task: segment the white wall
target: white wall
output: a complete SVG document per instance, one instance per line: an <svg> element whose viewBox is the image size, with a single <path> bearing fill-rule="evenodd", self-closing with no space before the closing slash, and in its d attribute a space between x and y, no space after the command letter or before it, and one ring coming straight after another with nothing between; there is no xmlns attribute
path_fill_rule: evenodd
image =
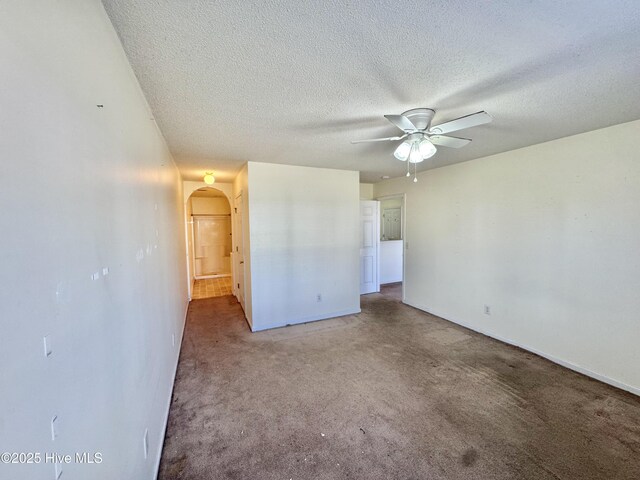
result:
<svg viewBox="0 0 640 480"><path fill-rule="evenodd" d="M406 303L536 352L640 394L640 320L640 207L640 120L419 174L417 185L403 177L374 185L376 196L407 192L405 238L408 243L405 279ZM490 305L491 315L483 314L484 305Z"/></svg>
<svg viewBox="0 0 640 480"><path fill-rule="evenodd" d="M359 183L360 200L373 200L373 184L367 183Z"/></svg>
<svg viewBox="0 0 640 480"><path fill-rule="evenodd" d="M252 311L254 331L359 312L359 195L358 172L249 162L248 167L250 222Z"/></svg>
<svg viewBox="0 0 640 480"><path fill-rule="evenodd" d="M102 453L103 462L98 465L64 464L62 479L153 479L159 458L186 308L186 277L184 257L183 202L179 174L157 128L116 35L99 0L32 1L4 1L0 6L0 125L0 179L0 285L0 450L13 452ZM36 465L0 465L0 479L54 479L54 466L43 461ZM51 418L58 416L58 437L52 442ZM143 434L148 427L149 457L144 460ZM52 354L45 357L42 337L49 336Z"/></svg>

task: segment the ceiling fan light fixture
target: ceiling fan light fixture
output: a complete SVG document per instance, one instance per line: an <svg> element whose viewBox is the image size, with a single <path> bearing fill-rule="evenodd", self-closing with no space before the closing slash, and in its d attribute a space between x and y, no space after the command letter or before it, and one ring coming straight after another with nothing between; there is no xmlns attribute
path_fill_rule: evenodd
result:
<svg viewBox="0 0 640 480"><path fill-rule="evenodd" d="M409 162L415 164L422 162L424 159L421 153L419 143L418 141L415 141L412 146L410 155L409 156Z"/></svg>
<svg viewBox="0 0 640 480"><path fill-rule="evenodd" d="M437 151L437 149L429 139L425 138L419 143L419 150L423 160L425 160L433 156Z"/></svg>
<svg viewBox="0 0 640 480"><path fill-rule="evenodd" d="M431 125L436 110L429 108L415 108L404 112L399 115L384 115L384 117L404 133L400 136L351 141L355 144L369 142L404 141L395 148L394 157L399 160L407 162L407 176L410 177L410 165L414 164L414 182L417 182L417 164L434 156L437 152L436 145L451 148L460 148L472 142L467 138L461 138L446 135L449 133L467 129L476 126L486 124L492 121L492 117L485 111L481 111L467 115L436 125Z"/></svg>
<svg viewBox="0 0 640 480"><path fill-rule="evenodd" d="M399 160L406 161L409 157L412 150L412 143L408 141L404 141L398 146L394 152L394 157Z"/></svg>

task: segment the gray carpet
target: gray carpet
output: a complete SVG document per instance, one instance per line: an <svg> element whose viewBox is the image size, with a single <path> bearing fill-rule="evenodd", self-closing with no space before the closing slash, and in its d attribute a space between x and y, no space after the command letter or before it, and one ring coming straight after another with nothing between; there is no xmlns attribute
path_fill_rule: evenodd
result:
<svg viewBox="0 0 640 480"><path fill-rule="evenodd" d="M189 479L483 479L640 479L640 399L551 363L532 354L504 344L399 303L397 286L362 298L362 314L258 333L251 333L233 296L193 301L190 305L159 475L160 480Z"/></svg>

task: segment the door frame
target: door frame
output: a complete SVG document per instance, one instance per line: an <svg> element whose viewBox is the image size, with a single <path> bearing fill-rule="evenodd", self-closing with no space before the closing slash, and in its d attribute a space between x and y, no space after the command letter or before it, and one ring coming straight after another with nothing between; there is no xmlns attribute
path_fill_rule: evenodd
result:
<svg viewBox="0 0 640 480"><path fill-rule="evenodd" d="M399 193L397 194L390 194L374 198L380 202L388 199L401 198L401 234L403 258L402 263L402 301L405 302L406 294L406 275L407 257L406 253L408 249L406 238L406 193ZM379 239L381 236L382 223L380 220L380 231L378 235ZM382 213L382 209L380 206L380 216Z"/></svg>
<svg viewBox="0 0 640 480"><path fill-rule="evenodd" d="M232 253L233 257L232 264L232 268L233 276L232 281L233 290L238 301L245 312L246 292L246 277L245 260L246 256L245 249L246 243L244 225L244 217L246 214L243 202L244 200L244 193L241 189L234 198L233 209L234 215L232 228L236 234L233 236ZM238 248L240 245L243 249L242 260L240 257ZM241 279L241 287L236 286L240 283ZM240 207L240 213L237 212Z"/></svg>
<svg viewBox="0 0 640 480"><path fill-rule="evenodd" d="M183 181L182 184L184 227L185 241L186 267L187 295L188 301L192 301L192 295L193 283L195 280L195 276L191 269L190 263L192 258L192 253L190 250L188 241L190 230L192 234L193 225L188 214L188 203L191 196L196 190L203 188L211 188L222 192L228 200L231 211L231 221L232 243L236 235L234 223L233 185L229 183L216 183L212 186L199 181ZM235 277L234 271L232 267L231 277L232 275L232 286L235 285L234 281Z"/></svg>

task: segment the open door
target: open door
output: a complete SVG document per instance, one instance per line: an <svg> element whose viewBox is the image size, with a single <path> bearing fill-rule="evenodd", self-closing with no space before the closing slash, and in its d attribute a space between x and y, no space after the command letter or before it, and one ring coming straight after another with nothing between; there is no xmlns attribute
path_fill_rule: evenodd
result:
<svg viewBox="0 0 640 480"><path fill-rule="evenodd" d="M360 294L366 294L380 291L379 272L379 223L380 219L379 212L379 201L361 201L360 208L360 229L361 233L360 254L360 265L361 269L360 286Z"/></svg>

